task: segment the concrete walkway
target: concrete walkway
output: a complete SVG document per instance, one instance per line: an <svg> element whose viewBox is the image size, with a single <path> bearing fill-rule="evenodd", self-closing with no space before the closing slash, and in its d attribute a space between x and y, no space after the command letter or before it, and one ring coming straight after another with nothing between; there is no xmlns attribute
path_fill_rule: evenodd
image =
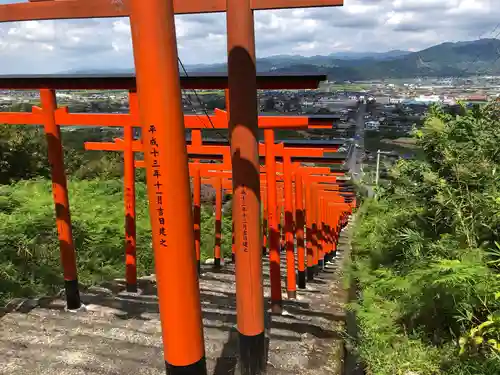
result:
<svg viewBox="0 0 500 375"><path fill-rule="evenodd" d="M51 374L80 375L104 374L111 375L165 374L155 282L154 276L140 279L141 295L121 293L124 286L121 280L88 290L82 297L88 311L74 313L64 312L64 301L60 299L44 298L37 300L16 301L0 314L0 374L17 375ZM341 269L348 247L346 233L343 233L337 259L334 264L328 266L305 291L299 291L299 298L295 301L286 301L284 293L284 315L278 316L266 313L268 346L267 374L287 374L308 375L341 374L344 349L342 337L345 315L343 309L346 293L342 288ZM208 373L216 375L238 374L234 267L228 263L220 272L214 272L210 266L204 266L200 282ZM266 299L269 294L268 262L264 259L264 275ZM281 268L284 275L284 260Z"/></svg>

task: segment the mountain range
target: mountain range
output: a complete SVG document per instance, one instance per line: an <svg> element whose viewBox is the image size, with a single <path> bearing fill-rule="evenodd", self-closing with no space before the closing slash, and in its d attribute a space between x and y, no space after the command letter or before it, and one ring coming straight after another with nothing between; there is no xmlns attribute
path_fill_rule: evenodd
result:
<svg viewBox="0 0 500 375"><path fill-rule="evenodd" d="M447 42L416 52L396 50L383 53L359 52L352 52L336 53L324 56L318 56L306 57L298 55L280 55L257 59L257 70L261 72L302 73L300 72L328 74L329 80L334 81L380 79L391 78L436 77L466 77L474 75L500 75L500 39L481 39L476 41L458 42ZM186 65L188 72L227 72L226 64ZM91 70L79 70L65 73L87 73L102 74L110 71ZM134 69L122 69L113 73L130 73Z"/></svg>
<svg viewBox="0 0 500 375"><path fill-rule="evenodd" d="M303 72L327 74L330 80L350 80L354 81L371 79L392 78L407 78L428 76L437 77L465 77L473 75L493 75L500 74L500 39L481 39L474 41L450 43L450 42L440 44L417 52L401 51L397 50L384 53L342 53L323 56L304 57L295 55L291 56L276 56L258 59L257 64L257 70L262 72L273 71L286 73L291 72ZM191 71L203 72L214 71L226 71L226 64L209 65L189 67Z"/></svg>
<svg viewBox="0 0 500 375"><path fill-rule="evenodd" d="M310 57L306 57L299 55L279 55L257 59L257 71L266 72L304 65L310 65L320 67L335 67L335 62L339 62L343 65L348 65L352 61L372 61L370 62L386 61L405 56L411 53L407 51L394 50L392 51L379 53L375 52L347 52L333 53L325 56L319 55ZM208 64L188 65L187 69L192 71L205 72L223 72L227 71L226 64L222 63L216 64Z"/></svg>

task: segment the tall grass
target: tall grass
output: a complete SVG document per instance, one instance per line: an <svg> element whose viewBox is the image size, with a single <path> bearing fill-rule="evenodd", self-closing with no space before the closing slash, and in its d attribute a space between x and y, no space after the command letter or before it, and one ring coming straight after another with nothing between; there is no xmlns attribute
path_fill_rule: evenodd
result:
<svg viewBox="0 0 500 375"><path fill-rule="evenodd" d="M0 186L0 305L12 297L43 295L53 293L62 288L63 283L58 240L55 222L55 216L50 182L46 180L29 180L7 185ZM69 190L74 242L77 252L79 279L82 284L89 285L124 276L124 219L123 184L121 180L90 180L78 181L69 182ZM137 205L137 265L139 276L154 273L154 262L151 245L151 237L145 185L139 182L136 187ZM202 207L202 260L213 256L214 236L214 221L213 208L209 205ZM227 256L231 252L231 218L225 214L223 221L223 251Z"/></svg>

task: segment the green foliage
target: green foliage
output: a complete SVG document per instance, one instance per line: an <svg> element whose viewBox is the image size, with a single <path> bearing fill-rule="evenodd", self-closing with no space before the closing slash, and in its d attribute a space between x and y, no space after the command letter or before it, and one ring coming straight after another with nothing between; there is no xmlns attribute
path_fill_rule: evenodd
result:
<svg viewBox="0 0 500 375"><path fill-rule="evenodd" d="M201 257L202 261L214 257L215 237L214 235L215 231L215 221L214 206L210 205L202 206L201 217ZM222 233L221 246L222 256L225 258L231 258L232 236L232 222L231 213L224 212L222 220Z"/></svg>
<svg viewBox="0 0 500 375"><path fill-rule="evenodd" d="M20 181L11 185L0 186L0 305L14 297L41 295L55 292L62 288L63 284L53 202L50 182L46 180L33 180L31 181ZM123 182L119 180L74 180L69 183L69 190L74 242L77 252L79 279L82 284L89 285L114 278L123 278L125 270L124 253L124 223ZM154 274L154 264L151 246L151 235L145 185L139 182L136 187L137 205L137 253L138 275ZM214 232L214 222L210 207L202 207L202 259L213 256ZM223 249L225 254L231 253L231 217L223 217Z"/></svg>
<svg viewBox="0 0 500 375"><path fill-rule="evenodd" d="M42 127L36 126L0 126L0 184L8 184L12 182L39 177L50 178L50 173L45 135ZM68 132L63 132L62 137L65 156L65 167L67 175L82 179L93 179L98 177L106 179L111 178L118 178L122 176L122 154L114 152L84 151L84 141L100 141L109 140L120 135L113 131L89 128Z"/></svg>
<svg viewBox="0 0 500 375"><path fill-rule="evenodd" d="M379 200L366 202L360 211L354 242L356 260L353 265L353 275L358 281L361 291L360 297L354 306L358 315L361 332L359 351L371 374L406 374L412 371L421 375L430 374L478 375L500 373L499 335L500 250L498 246L500 239L500 120L500 108L498 104L492 104L482 109L474 109L461 116L447 114L435 107L431 110L422 129L414 133L425 154L422 160L400 161L391 172L392 178L388 186L380 189Z"/></svg>
<svg viewBox="0 0 500 375"><path fill-rule="evenodd" d="M43 128L38 127L20 126L0 126L0 184L4 184L24 178L28 179L38 176L49 176L47 149Z"/></svg>
<svg viewBox="0 0 500 375"><path fill-rule="evenodd" d="M47 147L43 128L36 126L0 126L0 305L11 298L52 293L63 286L62 272L60 263L59 246L55 222ZM61 135L64 149L66 174L72 180L69 185L74 243L77 251L79 279L83 285L96 284L103 280L124 277L124 215L122 169L123 162L121 153L90 151L84 151L84 141L109 141L121 135L119 131L99 128L65 128ZM137 220L137 239L138 275L154 273L150 228L145 187L145 170L136 170ZM212 206L202 206L201 256L203 260L213 256L215 223ZM222 223L222 252L227 257L231 252L231 212L226 210ZM12 111L31 110L30 104L11 108ZM87 110L83 108L73 108L75 112Z"/></svg>
<svg viewBox="0 0 500 375"><path fill-rule="evenodd" d="M52 292L62 286L62 275L59 254L59 247L55 222L54 206L49 181L21 181L15 184L1 187L0 192L3 201L9 202L8 206L0 206L0 277L0 303L11 297L28 296ZM124 224L122 182L118 180L103 181L73 181L69 185L74 240L77 251L80 281L84 284L90 284L114 277L124 277ZM153 268L150 246L150 238L147 208L143 199L137 199L138 231L138 265L140 273L151 272ZM144 186L138 185L138 196L145 196Z"/></svg>

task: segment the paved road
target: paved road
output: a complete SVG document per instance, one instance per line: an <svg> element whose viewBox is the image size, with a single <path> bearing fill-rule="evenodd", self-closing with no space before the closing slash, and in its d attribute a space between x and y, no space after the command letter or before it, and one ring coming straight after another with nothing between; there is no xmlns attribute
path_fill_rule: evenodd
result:
<svg viewBox="0 0 500 375"><path fill-rule="evenodd" d="M348 168L353 177L353 180L358 181L361 179L362 155L361 155L364 149L364 116L366 112L366 105L361 103L357 113L355 134L354 137L354 144L358 144L360 148L356 148L353 144L353 151L350 159L348 163Z"/></svg>
<svg viewBox="0 0 500 375"><path fill-rule="evenodd" d="M362 156L365 147L364 144L365 131L364 124L365 120L364 118L366 111L366 104L361 104L357 112L356 122L356 126L354 138L354 144L358 144L359 148L354 147L350 158L348 162L348 168L353 180L356 182L360 182L362 178L362 167L363 161ZM374 194L372 186L366 186L368 196L373 198Z"/></svg>

